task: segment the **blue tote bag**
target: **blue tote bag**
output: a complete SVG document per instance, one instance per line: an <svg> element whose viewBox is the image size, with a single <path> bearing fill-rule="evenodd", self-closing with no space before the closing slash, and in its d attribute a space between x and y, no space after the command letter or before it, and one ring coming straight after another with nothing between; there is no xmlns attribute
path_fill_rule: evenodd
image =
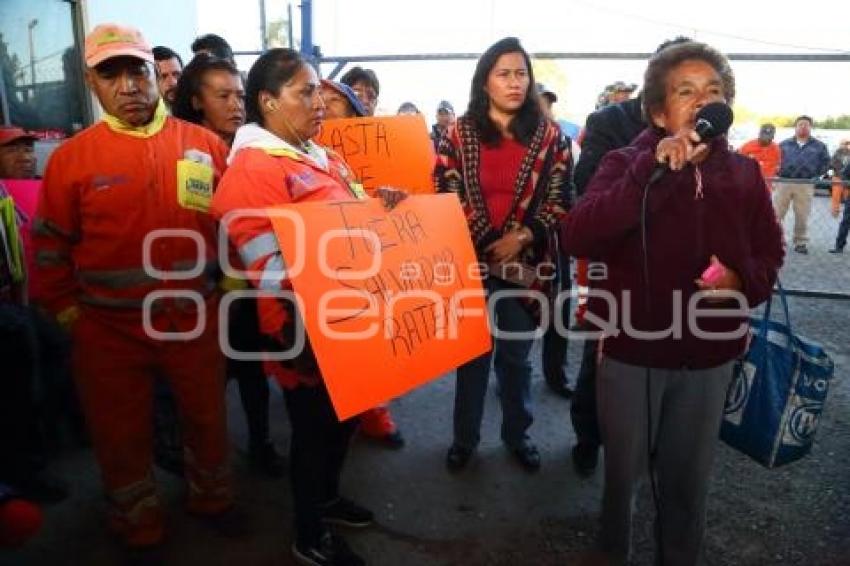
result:
<svg viewBox="0 0 850 566"><path fill-rule="evenodd" d="M793 333L786 296L781 286L777 283L785 318L785 324L770 319L771 303L767 302L763 318L752 317L750 321L751 342L745 356L735 364L734 375L728 391L721 429L721 438L725 443L749 456L770 469L798 460L810 452L820 417L834 370L834 364L821 345Z"/></svg>

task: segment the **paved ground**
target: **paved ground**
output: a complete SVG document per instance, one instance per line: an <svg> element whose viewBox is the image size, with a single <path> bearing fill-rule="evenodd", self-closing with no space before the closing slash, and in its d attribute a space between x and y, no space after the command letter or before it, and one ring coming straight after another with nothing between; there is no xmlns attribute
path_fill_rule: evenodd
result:
<svg viewBox="0 0 850 566"><path fill-rule="evenodd" d="M543 468L538 475L528 475L515 465L498 442L499 413L496 396L489 393L480 455L468 471L452 477L444 470L443 459L449 436L454 379L447 376L393 403L393 410L409 442L402 451L391 452L359 439L354 444L344 483L345 492L376 510L379 526L351 536L352 545L377 566L475 565L574 565L577 554L589 546L596 529L595 515L602 486L600 475L587 480L578 479L570 466L568 451L573 442L567 402L548 394L539 376L533 384L537 419L531 431L543 450ZM812 456L780 470L767 470L722 445L720 450L709 507L707 549L712 566L801 565L850 565L850 385L846 379L850 364L850 340L846 339L850 316L850 301L793 299L792 312L797 331L823 341L836 360L836 375ZM169 509L168 563L176 565L256 565L289 564L289 497L287 480L269 481L249 471L238 453L233 456L242 501L251 512L256 533L239 542L217 539L181 511L181 484L166 474L159 474ZM63 456L57 470L75 487L72 499L48 511L45 529L25 550L0 555L0 565L117 565L119 551L100 526L101 499L95 469L89 452L80 451ZM637 510L636 564L651 564L650 503L645 491ZM282 448L288 444L286 420L279 396L275 395L272 411L274 438ZM234 444L243 446L244 426L233 387L228 392ZM580 345L572 344L570 374L574 375Z"/></svg>
<svg viewBox="0 0 850 566"><path fill-rule="evenodd" d="M827 252L834 247L840 218L833 218L829 212L830 201L822 192L813 199L812 211L809 221L809 252L806 256L789 250L783 269L780 275L783 284L786 288L849 293L850 289L850 249L845 250L844 254L831 254ZM794 217L793 210L789 209L783 224L786 242L793 242L793 229Z"/></svg>

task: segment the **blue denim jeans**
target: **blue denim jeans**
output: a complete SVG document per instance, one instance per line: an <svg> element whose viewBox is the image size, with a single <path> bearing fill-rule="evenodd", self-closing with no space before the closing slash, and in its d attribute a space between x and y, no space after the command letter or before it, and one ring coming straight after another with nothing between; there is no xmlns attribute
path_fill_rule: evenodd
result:
<svg viewBox="0 0 850 566"><path fill-rule="evenodd" d="M532 317L516 297L504 297L494 302L493 293L501 289L515 288L495 278L489 278L486 283L490 311L495 320L490 319L493 326L504 332L526 332L529 336L523 339L495 337L493 350L457 368L455 404L454 409L454 442L463 447L472 449L480 442L480 429L492 361L498 382L502 411L501 439L509 448L519 447L527 438L526 432L533 421L530 396L531 364L529 356L533 341L530 335L537 327Z"/></svg>

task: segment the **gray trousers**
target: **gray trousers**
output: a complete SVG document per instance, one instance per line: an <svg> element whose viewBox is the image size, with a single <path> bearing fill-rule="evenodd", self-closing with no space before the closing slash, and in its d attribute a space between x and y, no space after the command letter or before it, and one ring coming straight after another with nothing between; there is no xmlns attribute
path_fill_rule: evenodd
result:
<svg viewBox="0 0 850 566"><path fill-rule="evenodd" d="M651 442L656 451L655 466L658 483L662 548L656 550L664 566L692 566L700 563L705 520L706 495L728 386L731 380L733 361L717 367L703 370L680 370L652 369L650 379L651 419L652 425ZM597 385L599 423L605 454L605 480L602 510L601 548L608 554L613 564L623 564L629 560L632 514L637 482L647 474L648 431L647 420L646 368L622 363L604 356L598 368Z"/></svg>

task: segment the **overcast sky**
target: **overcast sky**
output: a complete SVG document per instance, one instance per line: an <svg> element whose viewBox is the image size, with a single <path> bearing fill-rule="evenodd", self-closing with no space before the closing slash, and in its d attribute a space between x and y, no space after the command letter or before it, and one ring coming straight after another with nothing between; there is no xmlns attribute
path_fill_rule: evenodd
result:
<svg viewBox="0 0 850 566"><path fill-rule="evenodd" d="M847 26L850 21L850 2L831 0L806 3L716 0L699 8L697 3L667 0L602 0L431 0L424 2L397 0L314 0L314 38L325 56L385 54L480 52L499 38L510 35L519 37L529 52L580 52L584 51L651 52L662 40L682 34L710 43L725 52L835 53L849 49ZM732 63L738 83L738 104L762 115L810 113L817 117L850 113L850 63ZM474 61L371 64L381 79L380 108L390 114L406 99L415 102L430 118L440 98L449 99L460 113L466 105ZM547 79L559 95L558 114L580 122L592 108L597 94L606 84L619 79L640 84L645 66L644 62L600 61L561 61L547 71ZM198 0L200 32L218 29L236 45L257 44L258 18L246 9L236 24L229 0ZM270 0L270 20L285 0ZM811 13L800 13L807 6L813 9ZM297 18L298 2L292 2ZM333 67L323 67L325 75Z"/></svg>

